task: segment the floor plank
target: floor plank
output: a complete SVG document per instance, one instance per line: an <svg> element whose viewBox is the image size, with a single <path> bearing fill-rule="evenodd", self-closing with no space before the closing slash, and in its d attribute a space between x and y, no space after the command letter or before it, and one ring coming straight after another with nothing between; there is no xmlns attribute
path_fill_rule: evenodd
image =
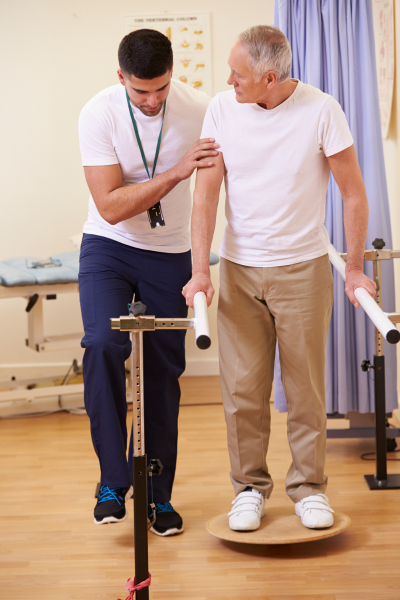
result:
<svg viewBox="0 0 400 600"><path fill-rule="evenodd" d="M329 476L328 495L334 508L349 515L353 521L351 527L340 536L311 543L288 546L248 546L224 542L208 534L204 525L210 517L229 509L232 498L224 419L217 378L185 378L180 423L179 456L173 504L184 516L185 531L184 535L165 539L149 534L150 569L152 574L151 599L158 600L395 600L400 600L400 491L370 492L363 479L364 473L374 473L374 463L360 460L361 453L373 450L373 440L328 440L327 472ZM93 526L94 489L99 473L96 458L92 449L87 417L59 413L49 416L0 421L0 598L6 600L114 600L126 597L125 581L134 575L132 504L129 519L117 526ZM292 505L284 491L285 475L291 461L286 438L286 417L273 410L269 467L276 484L269 505ZM388 462L388 472L400 473L400 463Z"/></svg>

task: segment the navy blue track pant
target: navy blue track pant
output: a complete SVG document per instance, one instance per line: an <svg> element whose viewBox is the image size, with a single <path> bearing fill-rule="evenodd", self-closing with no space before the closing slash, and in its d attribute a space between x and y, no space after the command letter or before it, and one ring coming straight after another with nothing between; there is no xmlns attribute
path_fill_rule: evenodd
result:
<svg viewBox="0 0 400 600"><path fill-rule="evenodd" d="M110 329L110 318L128 314L128 303L141 300L147 307L146 314L158 317L187 317L187 309L181 289L191 277L191 251L177 254L154 252L131 247L105 237L85 234L81 245L79 281L80 300L85 335L81 343L84 349L83 366L85 404L90 420L93 444L100 463L101 484L118 487L128 487L132 482L132 464L133 442L131 437L128 461L126 456L127 438L126 418L127 414L125 374L125 361L131 353L131 344L128 333ZM177 449L177 425L180 396L179 377L185 369L185 331L149 331L143 334L145 423L145 448L148 459L159 458L164 466L163 474L153 478L154 502L170 502L176 465Z"/></svg>

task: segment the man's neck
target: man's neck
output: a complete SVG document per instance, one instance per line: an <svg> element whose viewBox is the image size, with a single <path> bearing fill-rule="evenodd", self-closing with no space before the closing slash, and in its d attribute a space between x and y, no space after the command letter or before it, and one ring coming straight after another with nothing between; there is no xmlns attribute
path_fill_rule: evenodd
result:
<svg viewBox="0 0 400 600"><path fill-rule="evenodd" d="M269 110L273 109L287 100L294 92L298 84L297 80L290 79L278 84L271 93L268 94L257 103L261 108Z"/></svg>

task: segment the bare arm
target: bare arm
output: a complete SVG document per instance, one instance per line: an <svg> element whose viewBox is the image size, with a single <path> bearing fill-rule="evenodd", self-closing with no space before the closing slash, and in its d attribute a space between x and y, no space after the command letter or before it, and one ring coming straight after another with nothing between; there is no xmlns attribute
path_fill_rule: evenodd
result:
<svg viewBox="0 0 400 600"><path fill-rule="evenodd" d="M99 213L109 224L114 225L144 212L163 198L180 182L190 177L196 168L210 167L213 163L206 159L218 154L215 149L218 145L211 139L197 141L189 150L176 166L148 181L129 186L122 187L122 172L119 164L103 166L85 166L84 170L87 183Z"/></svg>
<svg viewBox="0 0 400 600"><path fill-rule="evenodd" d="M354 290L359 287L365 288L371 296L375 296L376 284L363 273L363 265L369 213L367 196L354 145L327 158L332 173L343 197L344 209L344 223L347 246L346 279L345 290L351 302L358 308L359 304L354 294Z"/></svg>
<svg viewBox="0 0 400 600"><path fill-rule="evenodd" d="M197 172L193 203L191 226L193 261L193 271L192 278L183 289L183 295L185 296L187 305L193 307L193 295L200 290L206 293L208 306L211 304L214 292L210 277L209 261L211 244L215 228L220 189L224 173L223 153L218 153L217 157L213 159L213 168L202 170Z"/></svg>

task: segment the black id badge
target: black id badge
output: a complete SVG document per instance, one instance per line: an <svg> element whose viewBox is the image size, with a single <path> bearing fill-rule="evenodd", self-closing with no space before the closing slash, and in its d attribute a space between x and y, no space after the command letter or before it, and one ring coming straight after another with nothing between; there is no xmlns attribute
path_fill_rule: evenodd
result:
<svg viewBox="0 0 400 600"><path fill-rule="evenodd" d="M153 229L159 226L165 226L165 222L162 211L161 204L162 203L158 202L153 206L147 210L149 220L151 228Z"/></svg>

